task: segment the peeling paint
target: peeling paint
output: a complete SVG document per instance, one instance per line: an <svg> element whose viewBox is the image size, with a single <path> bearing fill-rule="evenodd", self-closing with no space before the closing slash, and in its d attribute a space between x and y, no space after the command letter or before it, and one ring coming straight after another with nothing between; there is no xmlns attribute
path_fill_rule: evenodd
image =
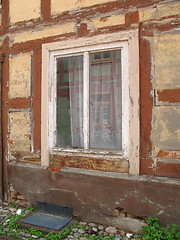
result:
<svg viewBox="0 0 180 240"><path fill-rule="evenodd" d="M31 93L31 75L32 77L31 68L32 67L31 60L31 53L22 53L24 54L12 55L14 56L11 55L9 59L9 98L25 97L29 97Z"/></svg>
<svg viewBox="0 0 180 240"><path fill-rule="evenodd" d="M166 89L171 89L180 88L180 71L177 70L180 68L180 36L179 31L175 33L158 35L154 37L154 60L155 74L154 72L155 89L161 90Z"/></svg>
<svg viewBox="0 0 180 240"><path fill-rule="evenodd" d="M163 106L158 106L160 107L155 107L155 120L154 135L153 139L155 148L155 154L156 156L160 149L177 150L179 150L180 142L180 121L176 121L180 118L180 107L178 106L167 106L169 107Z"/></svg>
<svg viewBox="0 0 180 240"><path fill-rule="evenodd" d="M29 1L21 0L11 0L9 1L10 11L10 20L11 24L13 24L17 22L34 19L35 18L39 18L40 16L40 14L41 0L33 0Z"/></svg>
<svg viewBox="0 0 180 240"><path fill-rule="evenodd" d="M9 148L10 152L15 151L22 151L29 152L31 148L31 143L30 138L31 140L30 129L30 112L10 112L9 115Z"/></svg>

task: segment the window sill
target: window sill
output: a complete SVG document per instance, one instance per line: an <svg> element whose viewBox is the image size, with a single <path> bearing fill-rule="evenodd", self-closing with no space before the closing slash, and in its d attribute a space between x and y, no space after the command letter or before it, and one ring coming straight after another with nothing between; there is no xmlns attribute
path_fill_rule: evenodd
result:
<svg viewBox="0 0 180 240"><path fill-rule="evenodd" d="M94 149L82 149L64 148L55 148L50 151L50 154L55 155L66 155L72 156L70 155L77 156L90 157L94 158L112 160L116 159L120 159L129 160L125 156L122 151L117 152L117 151L104 150Z"/></svg>
<svg viewBox="0 0 180 240"><path fill-rule="evenodd" d="M54 149L50 152L49 165L50 167L59 168L69 167L72 168L78 168L90 170L95 170L107 172L114 172L129 173L129 162L122 154L106 153L94 152L84 151L86 150L81 151L72 149L64 149L62 150L58 149Z"/></svg>

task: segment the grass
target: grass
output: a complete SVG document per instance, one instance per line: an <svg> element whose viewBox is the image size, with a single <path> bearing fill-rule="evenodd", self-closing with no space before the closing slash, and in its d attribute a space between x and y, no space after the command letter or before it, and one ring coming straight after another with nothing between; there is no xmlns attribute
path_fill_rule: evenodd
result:
<svg viewBox="0 0 180 240"><path fill-rule="evenodd" d="M180 240L180 226L175 224L167 225L167 227L165 229L159 226L159 219L157 218L151 218L149 217L148 219L147 226L142 227L143 231L143 232L141 235L141 236L143 239L144 240Z"/></svg>

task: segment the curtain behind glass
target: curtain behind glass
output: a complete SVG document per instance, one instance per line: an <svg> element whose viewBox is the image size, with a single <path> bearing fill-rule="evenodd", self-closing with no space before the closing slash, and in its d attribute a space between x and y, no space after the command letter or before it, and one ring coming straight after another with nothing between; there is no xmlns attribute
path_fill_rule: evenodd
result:
<svg viewBox="0 0 180 240"><path fill-rule="evenodd" d="M121 86L121 54L120 50L116 50L118 51L100 52L90 54L90 148L113 149L121 149L122 142L121 138L122 133L121 128L122 127L121 122L122 116L121 111L122 107Z"/></svg>
<svg viewBox="0 0 180 240"><path fill-rule="evenodd" d="M56 145L63 147L71 147L75 148L77 147L82 148L83 146L83 86L83 56L75 56L71 57L59 58L57 60L57 118Z"/></svg>

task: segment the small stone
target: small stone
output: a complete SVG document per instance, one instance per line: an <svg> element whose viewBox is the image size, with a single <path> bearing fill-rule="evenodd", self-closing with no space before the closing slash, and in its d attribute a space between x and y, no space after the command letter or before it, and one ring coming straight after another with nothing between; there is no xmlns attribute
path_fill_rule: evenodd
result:
<svg viewBox="0 0 180 240"><path fill-rule="evenodd" d="M0 221L2 221L5 217L5 215L1 215L0 217Z"/></svg>
<svg viewBox="0 0 180 240"><path fill-rule="evenodd" d="M3 210L4 215L5 214L9 213L9 210L5 209L6 210Z"/></svg>
<svg viewBox="0 0 180 240"><path fill-rule="evenodd" d="M36 235L32 235L32 238L37 239L38 237Z"/></svg>
<svg viewBox="0 0 180 240"><path fill-rule="evenodd" d="M101 232L102 231L104 230L104 226L100 225L99 224L98 228Z"/></svg>
<svg viewBox="0 0 180 240"><path fill-rule="evenodd" d="M17 210L14 208L10 208L9 209L11 212L15 212Z"/></svg>
<svg viewBox="0 0 180 240"><path fill-rule="evenodd" d="M94 223L89 223L88 225L91 227L95 227L97 225Z"/></svg>
<svg viewBox="0 0 180 240"><path fill-rule="evenodd" d="M30 238L31 234L27 233L26 232L25 237Z"/></svg>
<svg viewBox="0 0 180 240"><path fill-rule="evenodd" d="M16 212L17 215L21 215L22 211L22 209L18 209Z"/></svg>
<svg viewBox="0 0 180 240"><path fill-rule="evenodd" d="M98 231L96 227L92 227L92 233L97 233Z"/></svg>
<svg viewBox="0 0 180 240"><path fill-rule="evenodd" d="M19 200L25 200L23 196L22 195L18 195L17 198Z"/></svg>
<svg viewBox="0 0 180 240"><path fill-rule="evenodd" d="M73 227L72 232L77 232L78 230L78 228L74 228Z"/></svg>
<svg viewBox="0 0 180 240"><path fill-rule="evenodd" d="M127 215L123 212L120 212L119 215L121 218L125 218L126 216Z"/></svg>
<svg viewBox="0 0 180 240"><path fill-rule="evenodd" d="M29 210L25 210L25 214L28 214L29 212Z"/></svg>
<svg viewBox="0 0 180 240"><path fill-rule="evenodd" d="M103 231L99 231L98 235L103 235L105 233Z"/></svg>
<svg viewBox="0 0 180 240"><path fill-rule="evenodd" d="M114 240L120 240L122 238L121 235L117 234L116 233Z"/></svg>
<svg viewBox="0 0 180 240"><path fill-rule="evenodd" d="M87 238L85 237L80 237L79 240L87 240Z"/></svg>
<svg viewBox="0 0 180 240"><path fill-rule="evenodd" d="M25 236L25 233L23 232L19 232L18 235L23 236Z"/></svg>
<svg viewBox="0 0 180 240"><path fill-rule="evenodd" d="M79 238L81 234L82 233L74 233L74 237L77 238Z"/></svg>
<svg viewBox="0 0 180 240"><path fill-rule="evenodd" d="M86 226L85 230L88 231L90 230L90 227L88 226Z"/></svg>
<svg viewBox="0 0 180 240"><path fill-rule="evenodd" d="M125 232L122 230L119 231L120 235L125 236Z"/></svg>
<svg viewBox="0 0 180 240"><path fill-rule="evenodd" d="M117 215L119 215L120 211L118 209L114 209L113 212Z"/></svg>
<svg viewBox="0 0 180 240"><path fill-rule="evenodd" d="M7 232L10 230L8 228L4 228L4 231Z"/></svg>
<svg viewBox="0 0 180 240"><path fill-rule="evenodd" d="M87 225L87 222L81 222L83 221L79 222L79 224L80 226L85 225Z"/></svg>
<svg viewBox="0 0 180 240"><path fill-rule="evenodd" d="M38 240L47 240L45 238L41 238Z"/></svg>
<svg viewBox="0 0 180 240"><path fill-rule="evenodd" d="M82 234L86 233L85 232L85 230L83 229L78 229L78 232Z"/></svg>
<svg viewBox="0 0 180 240"><path fill-rule="evenodd" d="M134 234L134 237L140 237L140 235L138 234Z"/></svg>
<svg viewBox="0 0 180 240"><path fill-rule="evenodd" d="M117 229L115 227L109 226L111 227L107 227L105 230L107 233L112 234L116 234L117 233Z"/></svg>
<svg viewBox="0 0 180 240"><path fill-rule="evenodd" d="M129 238L130 238L134 235L132 233L128 233L125 235Z"/></svg>

